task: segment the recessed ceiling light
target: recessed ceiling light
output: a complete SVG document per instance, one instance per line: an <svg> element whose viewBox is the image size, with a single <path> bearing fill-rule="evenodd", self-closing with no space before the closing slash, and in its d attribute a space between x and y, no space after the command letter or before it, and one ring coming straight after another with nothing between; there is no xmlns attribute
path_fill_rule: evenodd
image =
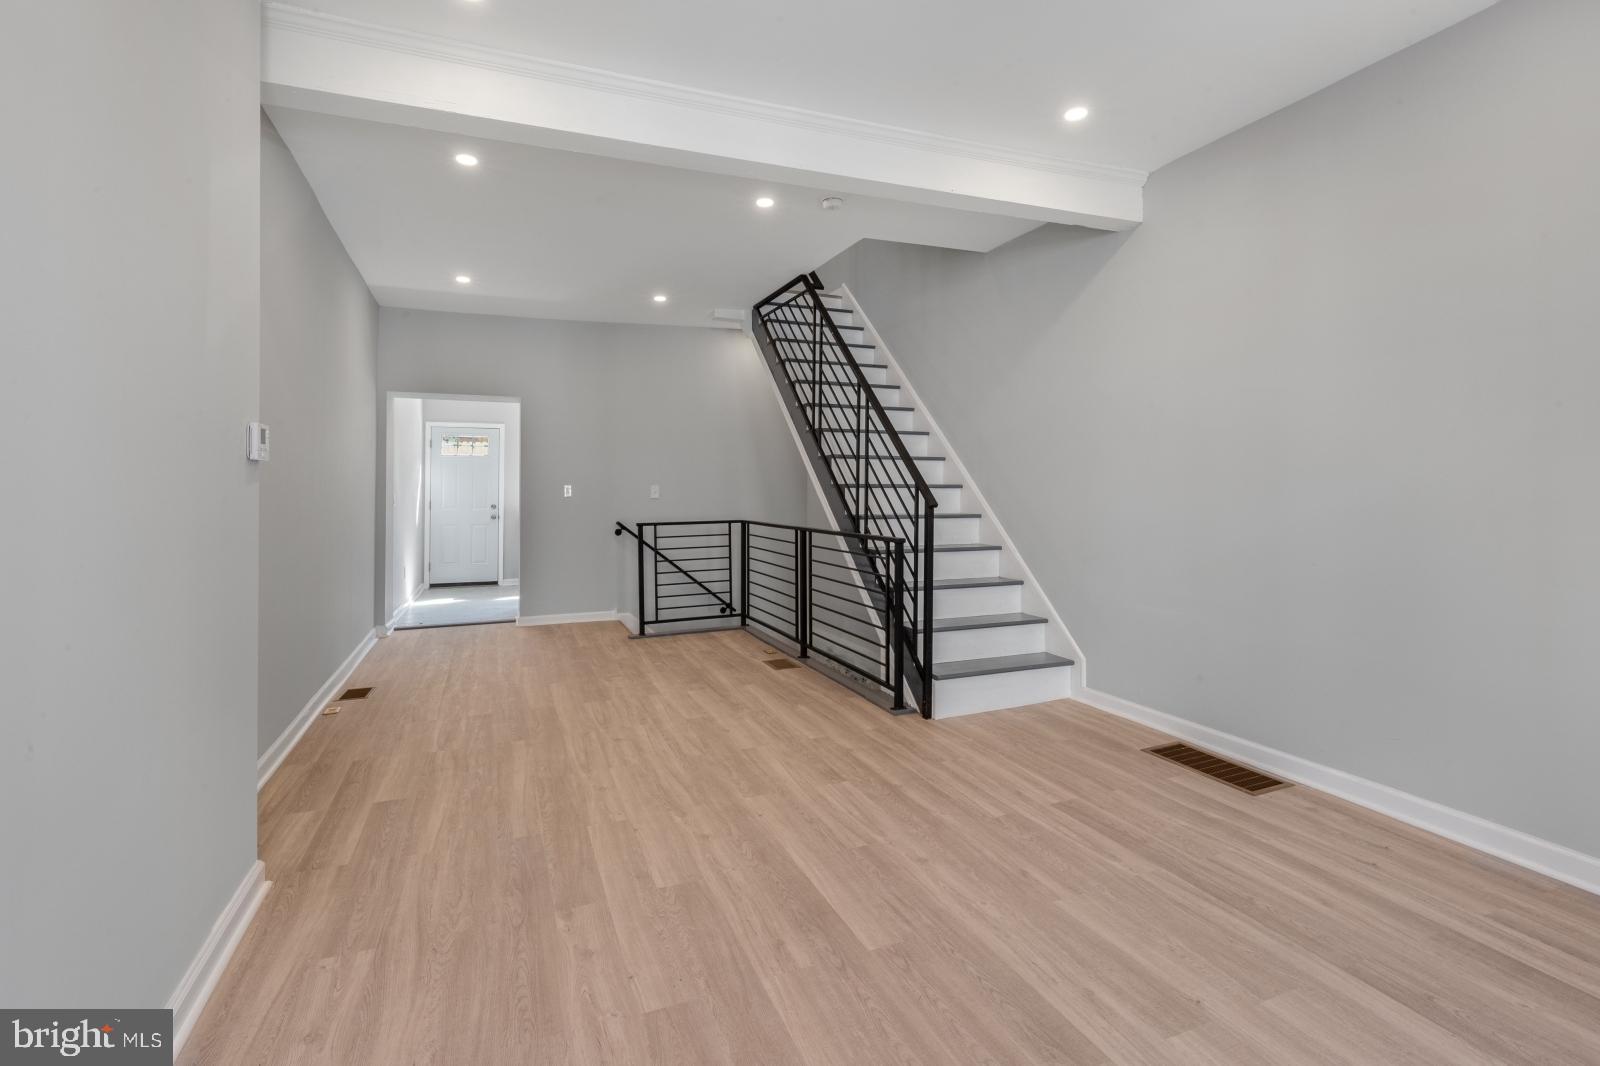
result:
<svg viewBox="0 0 1600 1066"><path fill-rule="evenodd" d="M767 209L772 207L776 204L774 198L767 196L763 196L756 199L755 204L758 208Z"/></svg>
<svg viewBox="0 0 1600 1066"><path fill-rule="evenodd" d="M472 280L471 276L463 274L458 274L454 279L456 283L463 285L470 284Z"/></svg>
<svg viewBox="0 0 1600 1066"><path fill-rule="evenodd" d="M654 302L659 304L666 303L668 299L667 294L655 294L652 298Z"/></svg>
<svg viewBox="0 0 1600 1066"><path fill-rule="evenodd" d="M820 205L822 209L831 211L841 209L844 205L844 200L836 196L828 196L820 199Z"/></svg>
<svg viewBox="0 0 1600 1066"><path fill-rule="evenodd" d="M454 156L455 161L460 165L464 167L476 167L479 163L478 157L469 153L460 153Z"/></svg>
<svg viewBox="0 0 1600 1066"><path fill-rule="evenodd" d="M1087 118L1090 112L1087 107L1079 105L1071 107L1064 113L1063 118L1068 122L1079 122Z"/></svg>

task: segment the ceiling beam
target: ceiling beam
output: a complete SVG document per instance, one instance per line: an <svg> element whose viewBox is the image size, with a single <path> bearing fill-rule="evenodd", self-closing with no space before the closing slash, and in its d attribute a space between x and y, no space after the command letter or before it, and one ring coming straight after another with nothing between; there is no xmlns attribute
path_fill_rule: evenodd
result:
<svg viewBox="0 0 1600 1066"><path fill-rule="evenodd" d="M937 206L1111 230L1127 229L1142 221L1144 172L1070 161L588 68L345 19L277 3L264 4L263 101L269 104L736 176L808 185Z"/></svg>

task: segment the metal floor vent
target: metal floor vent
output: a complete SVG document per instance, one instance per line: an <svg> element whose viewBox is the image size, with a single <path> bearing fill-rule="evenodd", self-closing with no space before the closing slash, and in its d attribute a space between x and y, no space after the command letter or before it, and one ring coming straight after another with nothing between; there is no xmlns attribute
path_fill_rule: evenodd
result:
<svg viewBox="0 0 1600 1066"><path fill-rule="evenodd" d="M1143 750L1220 781L1244 792L1256 795L1288 787L1291 783L1274 778L1255 770L1221 758L1183 743L1172 743Z"/></svg>
<svg viewBox="0 0 1600 1066"><path fill-rule="evenodd" d="M799 667L798 663L788 659L782 658L763 660L764 664L770 668L776 670L780 670L795 669Z"/></svg>
<svg viewBox="0 0 1600 1066"><path fill-rule="evenodd" d="M364 699L371 693L373 687L361 687L346 689L334 702L341 702Z"/></svg>

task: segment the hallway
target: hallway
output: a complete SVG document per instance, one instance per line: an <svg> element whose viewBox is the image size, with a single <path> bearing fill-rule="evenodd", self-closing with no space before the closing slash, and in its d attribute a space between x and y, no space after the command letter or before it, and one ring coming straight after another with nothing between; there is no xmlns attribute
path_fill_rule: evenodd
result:
<svg viewBox="0 0 1600 1066"><path fill-rule="evenodd" d="M776 653L740 632L638 641L613 622L520 629L494 625L398 634L380 643L350 683L374 687L370 698L318 722L260 796L260 850L275 885L180 1060L188 1064L627 1064L1259 1062L1581 1063L1600 1059L1600 900L1301 787L1252 798L1142 753L1158 735L1070 702L935 723L886 715L809 670L769 670Z"/></svg>
<svg viewBox="0 0 1600 1066"><path fill-rule="evenodd" d="M425 589L411 602L395 613L394 626L395 630L430 628L516 621L519 602L518 588L487 584L463 586L447 586Z"/></svg>

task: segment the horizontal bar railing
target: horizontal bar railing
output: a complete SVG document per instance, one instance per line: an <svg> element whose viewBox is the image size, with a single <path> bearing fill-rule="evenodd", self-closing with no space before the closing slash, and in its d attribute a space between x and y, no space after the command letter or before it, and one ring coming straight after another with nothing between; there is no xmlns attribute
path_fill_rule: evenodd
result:
<svg viewBox="0 0 1600 1066"><path fill-rule="evenodd" d="M830 506L842 527L858 533L884 535L907 542L904 572L894 601L902 623L896 638L905 642L911 670L917 675L919 709L931 714L932 686L932 640L933 516L938 503L918 464L824 302L816 275L801 275L756 304L752 316L774 372L787 389L798 415L797 427L811 439L807 451L832 492ZM857 575L885 593L891 582L888 559L862 552Z"/></svg>
<svg viewBox="0 0 1600 1066"><path fill-rule="evenodd" d="M637 529L631 529L619 520L613 530L615 536L629 535L636 541L637 581L639 593L639 620L641 625L698 621L708 618L725 618L739 614L733 591L731 540L720 553L706 551L718 545L703 540L717 534L667 534L671 540L695 540L695 544L676 548L662 546L658 529L663 525L725 526L731 531L733 522L665 523L637 523ZM646 550L651 553L654 595L649 602L655 610L648 614L644 596ZM677 614L665 618L661 612L711 609L704 601L708 597L718 608L716 615L685 616ZM684 580L661 581L663 562L668 568L668 574L681 576ZM723 566L684 567L683 563L699 563L721 561ZM673 558L670 552L684 548L697 554ZM664 606L662 602L681 599L699 602ZM693 585L700 592L672 591ZM657 533L654 544L649 537L651 530ZM719 591L711 585L727 585ZM695 575L719 575L702 578Z"/></svg>
<svg viewBox="0 0 1600 1066"><path fill-rule="evenodd" d="M740 626L771 634L793 645L800 659L826 661L888 696L895 711L905 708L906 662L902 594L906 571L904 538L741 519L707 521L614 523L614 534L634 537L637 565L637 616L641 636L664 635L680 623L737 620ZM888 575L886 585L879 581L879 570ZM683 555L687 543L695 558Z"/></svg>

